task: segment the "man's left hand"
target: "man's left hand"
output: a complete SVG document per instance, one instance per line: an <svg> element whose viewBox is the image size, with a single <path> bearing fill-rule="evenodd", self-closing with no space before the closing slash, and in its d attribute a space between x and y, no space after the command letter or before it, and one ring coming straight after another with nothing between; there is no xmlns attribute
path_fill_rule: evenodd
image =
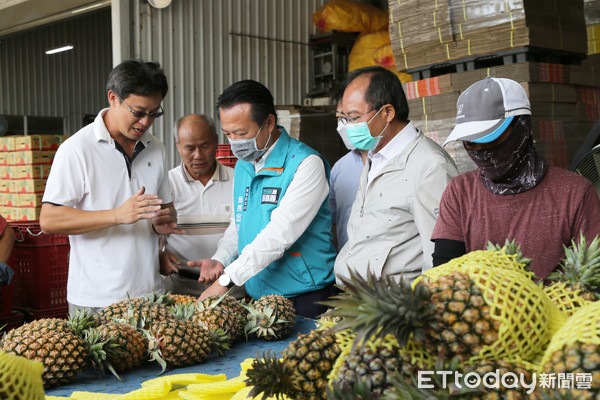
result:
<svg viewBox="0 0 600 400"><path fill-rule="evenodd" d="M216 281L204 291L202 293L199 298L199 301L203 300L211 296L217 296L219 297L225 294L229 289L226 287L220 285L218 281Z"/></svg>

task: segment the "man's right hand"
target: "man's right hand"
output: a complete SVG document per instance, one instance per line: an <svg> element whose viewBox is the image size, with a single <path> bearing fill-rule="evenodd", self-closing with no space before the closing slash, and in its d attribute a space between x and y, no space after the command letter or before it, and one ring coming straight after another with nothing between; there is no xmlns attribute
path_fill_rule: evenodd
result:
<svg viewBox="0 0 600 400"><path fill-rule="evenodd" d="M224 272L224 267L222 263L218 261L211 259L202 259L200 260L192 261L188 261L187 265L191 267L200 267L201 271L200 276L198 280L200 283L209 283L214 281Z"/></svg>
<svg viewBox="0 0 600 400"><path fill-rule="evenodd" d="M145 190L143 185L137 192L123 203L120 207L116 209L116 218L118 224L131 224L143 219L152 219L161 208L162 200L158 198L158 196L154 194L144 194Z"/></svg>

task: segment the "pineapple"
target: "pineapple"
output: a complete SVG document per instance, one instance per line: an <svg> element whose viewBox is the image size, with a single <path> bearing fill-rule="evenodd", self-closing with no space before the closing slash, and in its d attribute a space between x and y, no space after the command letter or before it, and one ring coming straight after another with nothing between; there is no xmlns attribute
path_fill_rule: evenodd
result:
<svg viewBox="0 0 600 400"><path fill-rule="evenodd" d="M100 341L107 341L112 339L116 345L117 351L107 357L107 361L114 368L116 372L123 372L131 370L141 365L145 358L148 346L147 340L142 332L130 325L126 324L121 324L109 322L96 328L97 333Z"/></svg>
<svg viewBox="0 0 600 400"><path fill-rule="evenodd" d="M196 309L193 318L195 322L207 329L223 329L227 335L231 338L231 342L238 339L243 335L244 325L242 325L242 321L236 312L217 299L216 300L200 302L196 303Z"/></svg>
<svg viewBox="0 0 600 400"><path fill-rule="evenodd" d="M169 294L169 302L173 302L173 305L180 304L185 304L183 305L191 304L195 303L198 299L199 298L190 295L174 294Z"/></svg>
<svg viewBox="0 0 600 400"><path fill-rule="evenodd" d="M244 334L244 328L248 321L248 312L241 301L232 296L226 294L222 296L210 296L202 301L198 301L196 304L198 309L207 308L214 306L220 306L228 309L235 314L235 322L234 326L229 333L232 337L233 340L239 340Z"/></svg>
<svg viewBox="0 0 600 400"><path fill-rule="evenodd" d="M247 307L249 312L248 317L248 322L245 327L245 334L256 334L257 337L265 340L272 341L283 339L289 336L292 330L296 316L293 304L290 300L280 295L268 295L256 300L251 306Z"/></svg>
<svg viewBox="0 0 600 400"><path fill-rule="evenodd" d="M395 346L372 345L368 344L364 346L359 346L354 348L349 354L344 357L342 365L336 370L336 375L330 383L332 387L336 387L345 388L350 391L357 385L365 385L373 395L380 395L384 393L391 384L388 378L389 372L394 371L401 370L402 366L402 361L400 355L398 354L399 348Z"/></svg>
<svg viewBox="0 0 600 400"><path fill-rule="evenodd" d="M43 366L40 362L34 361L8 353L0 351L0 383L0 398L10 400L20 400L24 399L31 400L44 400L45 398L42 377Z"/></svg>
<svg viewBox="0 0 600 400"><path fill-rule="evenodd" d="M594 302L584 306L572 315L553 337L546 350L540 364L540 373L555 374L572 374L582 376L586 374L592 380L587 388L576 387L570 391L575 399L600 399L600 302Z"/></svg>
<svg viewBox="0 0 600 400"><path fill-rule="evenodd" d="M382 338L389 334L395 334L401 346L405 346L411 337L433 355L443 353L447 360L457 357L465 365L472 364L480 360L497 360L503 358L513 358L517 360L532 360L548 342L553 334L566 319L565 315L553 306L545 294L530 278L531 274L514 261L515 256L493 251L476 251L453 260L448 263L428 271L416 281L413 288L403 281L397 282L391 277L384 276L379 280L371 273L367 280L352 272L350 280L344 280L345 291L326 304L338 308L332 313L346 318L337 325L338 329L356 329L358 342L376 335Z"/></svg>
<svg viewBox="0 0 600 400"><path fill-rule="evenodd" d="M335 333L329 329L324 330L313 330L307 334L299 334L297 339L289 344L287 348L282 352L282 358L272 358L269 352L263 355L264 360L255 360L251 368L246 371L247 382L254 387L249 395L256 396L261 393L265 396L279 396L284 395L297 400L320 399L326 399L326 392L328 377L341 350L336 341Z"/></svg>
<svg viewBox="0 0 600 400"><path fill-rule="evenodd" d="M46 388L69 382L87 366L89 352L83 340L68 326L53 331L37 330L28 330L27 324L18 328L18 332L11 332L2 340L2 350L17 355L41 362L43 366L42 378Z"/></svg>
<svg viewBox="0 0 600 400"><path fill-rule="evenodd" d="M600 237L597 236L588 247L586 239L581 233L578 245L572 240L570 247L564 246L565 252L565 258L561 264L560 268L549 275L547 279L553 283L543 289L556 305L568 315L572 315L577 309L590 302L598 300L598 295L600 288Z"/></svg>
<svg viewBox="0 0 600 400"><path fill-rule="evenodd" d="M203 361L213 351L221 352L229 348L227 344L228 338L222 330L212 331L208 331L189 319L174 319L170 320L158 320L151 323L151 327L148 333L148 339L149 341L148 350L151 356L150 360L159 362L164 372L167 366L175 367L179 367L197 364Z"/></svg>
<svg viewBox="0 0 600 400"><path fill-rule="evenodd" d="M150 317L154 320L171 320L175 318L173 315L170 307L173 303L172 299L167 295L160 296L152 295L151 296L139 297L119 301L108 306L101 311L97 317L99 325L106 322L137 320L141 318L146 321L150 321Z"/></svg>

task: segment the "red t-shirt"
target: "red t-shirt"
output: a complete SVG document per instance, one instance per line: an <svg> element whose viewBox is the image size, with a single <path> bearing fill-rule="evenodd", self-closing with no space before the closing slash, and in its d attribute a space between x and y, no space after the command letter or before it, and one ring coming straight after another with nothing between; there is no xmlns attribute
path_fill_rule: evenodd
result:
<svg viewBox="0 0 600 400"><path fill-rule="evenodd" d="M487 190L480 181L479 170L467 172L451 180L441 199L439 216L431 239L450 239L464 242L467 252L486 248L488 241L503 245L506 239L516 239L525 257L532 258L532 268L538 277L543 279L554 270L565 256L563 245L570 246L572 237L578 241L580 230L585 235L588 245L600 231L600 200L593 186L589 180L575 173L559 168L550 166L544 179L535 187L525 192L514 195L496 195Z"/></svg>

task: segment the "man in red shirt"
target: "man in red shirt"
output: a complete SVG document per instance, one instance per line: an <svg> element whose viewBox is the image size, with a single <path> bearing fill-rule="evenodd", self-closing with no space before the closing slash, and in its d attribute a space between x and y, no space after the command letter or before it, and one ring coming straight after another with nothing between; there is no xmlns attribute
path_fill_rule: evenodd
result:
<svg viewBox="0 0 600 400"><path fill-rule="evenodd" d="M600 201L591 182L582 176L557 167L549 166L536 151L533 140L530 104L525 91L518 83L509 79L489 77L470 86L458 99L456 125L444 144L457 140L462 141L467 152L479 169L453 177L442 197L439 216L432 235L435 246L433 255L434 267L473 250L485 249L488 241L503 245L506 239L514 240L520 245L524 257L533 258L532 269L543 280L555 269L564 257L563 245L570 246L572 238L577 240L581 231L590 242L600 231Z"/></svg>

